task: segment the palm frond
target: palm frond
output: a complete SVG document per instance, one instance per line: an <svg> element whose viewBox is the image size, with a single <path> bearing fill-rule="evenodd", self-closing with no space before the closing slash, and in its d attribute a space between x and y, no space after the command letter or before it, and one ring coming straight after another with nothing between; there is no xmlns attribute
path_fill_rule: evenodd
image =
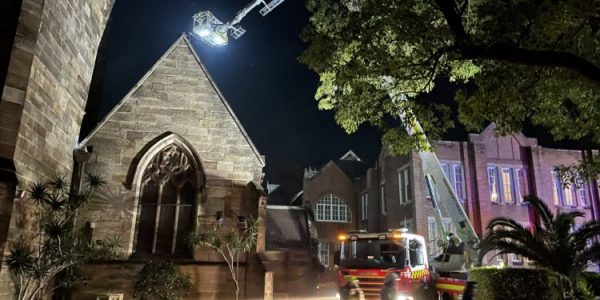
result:
<svg viewBox="0 0 600 300"><path fill-rule="evenodd" d="M53 175L48 184L53 190L63 192L68 191L69 187L69 183L66 181L64 176L60 175Z"/></svg>
<svg viewBox="0 0 600 300"><path fill-rule="evenodd" d="M590 262L600 263L600 243L596 242L596 243L582 251L574 258L574 267L582 271L586 269Z"/></svg>
<svg viewBox="0 0 600 300"><path fill-rule="evenodd" d="M513 230L526 230L521 224L512 219L505 217L496 217L492 219L491 219L487 226L488 231L489 230L493 230L498 228L496 227L507 227Z"/></svg>
<svg viewBox="0 0 600 300"><path fill-rule="evenodd" d="M10 248L9 253L6 259L6 263L8 267L11 274L24 274L30 272L33 267L35 263L35 259L33 255L33 251L29 245L25 240L20 239L16 243L12 244Z"/></svg>
<svg viewBox="0 0 600 300"><path fill-rule="evenodd" d="M589 222L585 223L579 228L572 233L572 238L573 240L578 242L587 243L588 240L597 236L600 236L600 221L591 221L593 222Z"/></svg>
<svg viewBox="0 0 600 300"><path fill-rule="evenodd" d="M519 244L529 249L530 253L532 253L527 256L545 265L550 265L552 260L551 255L547 249L543 240L538 239L529 232L521 232L509 230L500 230L487 233L489 234L481 241L481 256L493 250L498 250L504 243Z"/></svg>
<svg viewBox="0 0 600 300"><path fill-rule="evenodd" d="M47 191L45 185L41 183L37 182L28 187L27 192L30 198L32 199L38 204L44 203L45 199L47 195Z"/></svg>
<svg viewBox="0 0 600 300"><path fill-rule="evenodd" d="M87 185L88 188L93 190L94 189L98 188L106 184L106 182L105 178L100 175L88 171L87 173L86 171L85 181Z"/></svg>
<svg viewBox="0 0 600 300"><path fill-rule="evenodd" d="M515 254L520 255L536 262L540 260L538 254L533 251L525 245L517 242L511 241L497 241L494 245L490 245L487 252L498 251L493 257L504 254Z"/></svg>
<svg viewBox="0 0 600 300"><path fill-rule="evenodd" d="M544 201L535 196L529 195L524 197L524 202L531 204L536 214L540 216L542 222L546 228L550 228L552 226L552 222L554 218L554 216L548 206L544 202Z"/></svg>

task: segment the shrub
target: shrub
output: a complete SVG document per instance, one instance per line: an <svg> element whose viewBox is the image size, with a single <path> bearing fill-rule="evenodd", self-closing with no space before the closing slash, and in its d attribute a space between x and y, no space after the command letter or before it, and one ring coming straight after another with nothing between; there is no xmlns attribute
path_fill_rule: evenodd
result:
<svg viewBox="0 0 600 300"><path fill-rule="evenodd" d="M551 300L574 299L573 290L571 283L567 278L557 273L544 269L499 268L487 267L470 269L470 279L476 282L475 291L475 295L477 299L495 300L496 299L511 299L515 300L526 299L544 299Z"/></svg>
<svg viewBox="0 0 600 300"><path fill-rule="evenodd" d="M600 273L585 272L582 277L587 281L588 285L591 288L591 292L596 296L600 296Z"/></svg>
<svg viewBox="0 0 600 300"><path fill-rule="evenodd" d="M143 300L174 300L186 295L191 290L192 284L188 276L182 274L172 262L163 260L149 262L142 268L138 274L134 289L134 297Z"/></svg>

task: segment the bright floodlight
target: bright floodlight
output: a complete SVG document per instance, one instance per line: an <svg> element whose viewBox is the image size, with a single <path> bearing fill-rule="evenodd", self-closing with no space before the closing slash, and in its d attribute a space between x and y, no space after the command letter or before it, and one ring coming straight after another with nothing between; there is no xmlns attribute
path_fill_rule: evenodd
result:
<svg viewBox="0 0 600 300"><path fill-rule="evenodd" d="M228 42L228 32L236 40L246 32L239 24L244 17L258 5L262 4L265 6L260 11L261 15L265 16L286 0L273 0L269 3L264 0L252 0L248 5L238 12L234 18L230 22L224 23L219 20L209 11L203 11L196 13L193 17L194 21L193 28L193 34L205 42L212 46L225 46Z"/></svg>
<svg viewBox="0 0 600 300"><path fill-rule="evenodd" d="M193 30L194 34L207 43L212 46L220 46L228 44L228 38L227 34L228 28L228 24L224 24L219 20L209 11L203 11L198 13L193 16L194 22L193 26Z"/></svg>

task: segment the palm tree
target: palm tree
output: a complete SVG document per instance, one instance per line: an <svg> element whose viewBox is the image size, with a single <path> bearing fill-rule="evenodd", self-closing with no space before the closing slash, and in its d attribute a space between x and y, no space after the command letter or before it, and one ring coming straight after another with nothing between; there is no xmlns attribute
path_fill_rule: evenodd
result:
<svg viewBox="0 0 600 300"><path fill-rule="evenodd" d="M488 233L481 244L480 255L480 262L486 253L497 250L497 255L512 253L520 255L534 261L536 266L546 268L576 280L578 276L588 267L591 262L600 263L600 244L596 238L600 236L600 221L587 222L575 229L575 219L584 215L581 211L558 212L555 217L550 210L542 200L534 196L527 196L524 200L530 204L539 218L541 225L536 225L535 230L531 231L512 219L505 217L498 217L491 220L487 227Z"/></svg>

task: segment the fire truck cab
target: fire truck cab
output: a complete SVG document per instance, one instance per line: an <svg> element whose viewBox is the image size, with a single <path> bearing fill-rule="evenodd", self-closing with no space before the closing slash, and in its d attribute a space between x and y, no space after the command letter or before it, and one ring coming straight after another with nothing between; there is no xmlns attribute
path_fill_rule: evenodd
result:
<svg viewBox="0 0 600 300"><path fill-rule="evenodd" d="M422 299L427 291L431 279L429 270L427 250L424 238L419 235L408 233L406 229L395 229L380 233L367 233L363 231L353 231L339 235L339 250L335 256L335 263L339 266L338 273L338 290L339 299L382 299L403 300Z"/></svg>

